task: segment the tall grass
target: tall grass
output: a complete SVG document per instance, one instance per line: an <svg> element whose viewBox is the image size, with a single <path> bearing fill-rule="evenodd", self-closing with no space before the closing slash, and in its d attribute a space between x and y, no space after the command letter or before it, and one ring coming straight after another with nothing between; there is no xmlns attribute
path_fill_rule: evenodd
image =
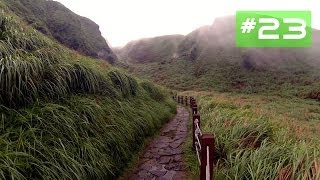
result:
<svg viewBox="0 0 320 180"><path fill-rule="evenodd" d="M0 14L0 149L0 179L115 179L121 172L146 137L154 133L174 113L175 107L173 101L168 98L167 92L151 85L147 85L104 63L78 55L57 44L24 24L15 16L3 10ZM156 98L153 92L157 92L162 98ZM4 5L0 3L0 8Z"/></svg>
<svg viewBox="0 0 320 180"><path fill-rule="evenodd" d="M1 109L1 146L0 151L2 155L0 159L2 166L0 166L0 176L5 179L10 177L21 179L41 179L46 177L56 179L97 179L116 178L143 141L145 137L153 134L173 113L174 105L170 103L162 102L157 102L149 97L143 91L138 94L145 97L133 97L121 100L114 98L99 96L87 96L83 97L79 96L74 96L66 101L53 103L40 103L30 108L22 109L18 111L5 108Z"/></svg>
<svg viewBox="0 0 320 180"><path fill-rule="evenodd" d="M3 30L0 35L0 50L1 54L0 67L0 103L12 107L19 107L31 104L39 98L51 99L62 98L74 93L98 93L102 95L106 93L107 87L111 85L110 79L105 72L95 70L91 67L82 63L72 60L69 52L53 42L39 33L26 26L21 26L23 23L13 16L9 16L3 11L0 18L0 28Z"/></svg>
<svg viewBox="0 0 320 180"><path fill-rule="evenodd" d="M294 179L320 179L320 173L319 165L320 155L319 146L310 142L295 140L288 136L284 129L274 126L269 119L263 116L257 116L246 108L239 108L230 103L220 101L208 95L203 97L198 97L202 124L203 132L214 134L215 138L215 179ZM190 150L186 156L190 168L197 173L198 167L194 166L191 162L196 162L195 155ZM186 148L191 148L190 141Z"/></svg>

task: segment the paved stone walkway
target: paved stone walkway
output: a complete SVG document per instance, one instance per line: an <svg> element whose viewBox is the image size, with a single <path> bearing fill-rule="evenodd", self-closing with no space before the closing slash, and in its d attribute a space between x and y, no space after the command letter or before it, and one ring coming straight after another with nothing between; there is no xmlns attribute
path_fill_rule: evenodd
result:
<svg viewBox="0 0 320 180"><path fill-rule="evenodd" d="M182 160L182 145L185 140L187 136L187 125L189 117L188 111L183 107L178 106L177 110L177 114L174 119L167 124L165 126L161 131L160 136L156 137L150 144L143 155L141 155L139 164L138 166L130 177L127 178L130 180L183 180L187 178Z"/></svg>

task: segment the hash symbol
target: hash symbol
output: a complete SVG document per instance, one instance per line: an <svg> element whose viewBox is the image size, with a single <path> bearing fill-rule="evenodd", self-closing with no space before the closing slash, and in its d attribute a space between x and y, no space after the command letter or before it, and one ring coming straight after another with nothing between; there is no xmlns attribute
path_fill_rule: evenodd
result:
<svg viewBox="0 0 320 180"><path fill-rule="evenodd" d="M256 18L247 18L246 21L243 22L241 28L242 29L242 33L251 33L251 30L255 29L256 24L255 19Z"/></svg>

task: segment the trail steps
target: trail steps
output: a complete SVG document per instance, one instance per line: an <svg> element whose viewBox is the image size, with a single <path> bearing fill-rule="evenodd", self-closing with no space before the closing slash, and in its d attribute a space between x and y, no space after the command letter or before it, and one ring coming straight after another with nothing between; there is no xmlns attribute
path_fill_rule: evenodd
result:
<svg viewBox="0 0 320 180"><path fill-rule="evenodd" d="M184 164L182 158L182 146L188 134L187 130L187 126L189 117L188 111L183 107L179 106L177 109L177 113L173 120L172 120L161 129L160 135L153 140L146 149L144 153L140 156L140 160L137 168L135 169L130 177L127 178L130 180L154 180L182 180L187 179Z"/></svg>

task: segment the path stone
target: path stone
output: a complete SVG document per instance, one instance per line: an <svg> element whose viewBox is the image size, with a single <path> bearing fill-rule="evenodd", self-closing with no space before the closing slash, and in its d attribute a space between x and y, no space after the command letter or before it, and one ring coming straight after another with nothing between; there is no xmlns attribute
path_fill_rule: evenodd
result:
<svg viewBox="0 0 320 180"><path fill-rule="evenodd" d="M154 179L165 180L184 180L188 178L185 171L185 167L182 161L182 146L187 136L188 131L187 127L189 116L188 111L183 107L178 106L177 110L177 114L174 119L164 126L160 133L160 136L156 137L150 144L143 155L141 155L139 165L127 179L130 180L150 180Z"/></svg>

